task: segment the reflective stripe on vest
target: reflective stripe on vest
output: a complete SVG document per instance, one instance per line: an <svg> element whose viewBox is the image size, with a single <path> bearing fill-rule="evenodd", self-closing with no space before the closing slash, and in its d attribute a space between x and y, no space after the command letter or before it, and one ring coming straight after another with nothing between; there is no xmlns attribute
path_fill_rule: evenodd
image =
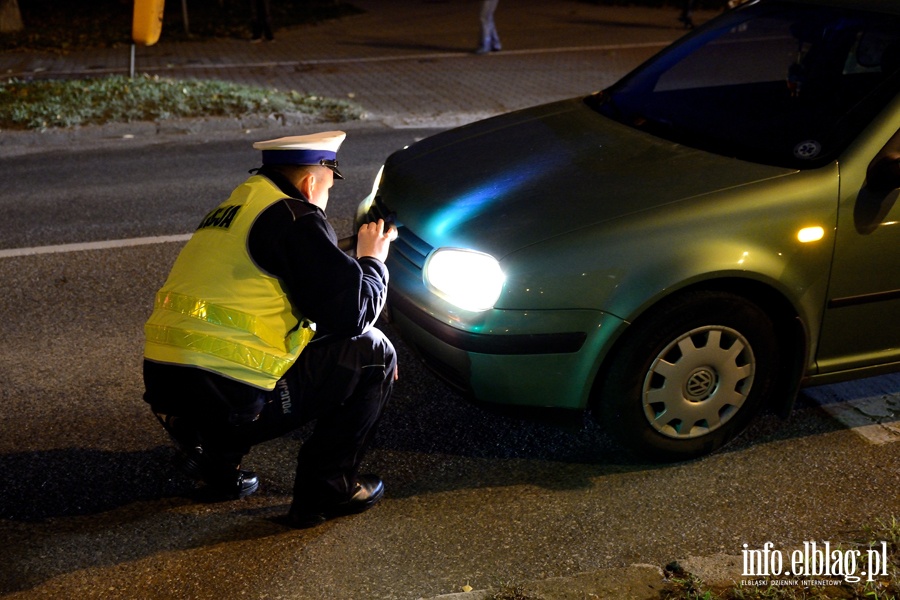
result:
<svg viewBox="0 0 900 600"><path fill-rule="evenodd" d="M250 369L279 378L287 371L294 362L293 358L288 359L277 356L211 335L182 329L145 324L145 337L150 342L178 347L182 349L200 352L239 364ZM288 339L297 344L297 355L311 340L314 334L312 329L305 327L293 332Z"/></svg>
<svg viewBox="0 0 900 600"><path fill-rule="evenodd" d="M255 316L238 310L216 305L200 299L172 292L159 292L156 296L154 309L171 311L209 323L243 331L253 335L275 348L293 353L299 344L305 347L314 336L314 330L310 329L310 322L306 321L300 323L300 329L294 331L285 339L263 323Z"/></svg>

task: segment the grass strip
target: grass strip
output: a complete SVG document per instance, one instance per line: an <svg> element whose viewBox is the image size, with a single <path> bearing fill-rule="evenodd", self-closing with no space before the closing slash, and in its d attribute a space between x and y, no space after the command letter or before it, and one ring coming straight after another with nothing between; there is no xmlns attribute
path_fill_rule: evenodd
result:
<svg viewBox="0 0 900 600"><path fill-rule="evenodd" d="M303 114L320 121L340 122L360 119L363 114L361 107L349 101L304 94L294 91L282 91L213 80L177 80L146 75L139 75L134 77L114 76L92 79L26 81L10 79L0 84L0 128L40 130L117 122L158 121L174 118L272 116L291 114Z"/></svg>

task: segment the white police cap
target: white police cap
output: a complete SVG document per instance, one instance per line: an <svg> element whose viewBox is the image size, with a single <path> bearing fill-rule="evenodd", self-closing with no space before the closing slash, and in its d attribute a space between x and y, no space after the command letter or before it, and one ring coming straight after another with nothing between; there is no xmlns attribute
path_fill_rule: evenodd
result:
<svg viewBox="0 0 900 600"><path fill-rule="evenodd" d="M338 167L336 155L339 148L346 136L346 132L338 131L331 131L299 136L292 136L253 143L254 148L262 151L263 165L319 165L324 166L332 170L336 178L343 179Z"/></svg>

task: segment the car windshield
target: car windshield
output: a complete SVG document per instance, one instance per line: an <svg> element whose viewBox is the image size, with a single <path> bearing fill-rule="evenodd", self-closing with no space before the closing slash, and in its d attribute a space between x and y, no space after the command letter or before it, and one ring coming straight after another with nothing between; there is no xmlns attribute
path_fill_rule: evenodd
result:
<svg viewBox="0 0 900 600"><path fill-rule="evenodd" d="M790 168L814 168L833 160L900 89L900 18L894 15L874 14L851 9L787 2L762 2L731 11L668 48L609 89L587 99L588 104L605 115L657 136L723 155Z"/></svg>

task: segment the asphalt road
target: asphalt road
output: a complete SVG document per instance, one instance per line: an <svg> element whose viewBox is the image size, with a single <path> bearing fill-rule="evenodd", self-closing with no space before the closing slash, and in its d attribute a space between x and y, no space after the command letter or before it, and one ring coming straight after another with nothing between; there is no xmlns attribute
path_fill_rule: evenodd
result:
<svg viewBox="0 0 900 600"><path fill-rule="evenodd" d="M253 142L286 134L282 131L245 133L236 129L199 135L170 134L124 137L141 128L136 126L109 127L109 135L95 136L93 142L60 143L50 149L5 158L0 183L6 191L0 199L4 217L0 223L0 248L17 248L190 233L206 213L248 176L248 170L260 165L259 151L252 149ZM393 129L347 123L348 139L341 148L340 163L345 179L336 183L329 206L329 218L340 235L348 233L357 203L369 192L379 167L391 152L439 130L435 129Z"/></svg>
<svg viewBox="0 0 900 600"><path fill-rule="evenodd" d="M191 598L412 599L495 585L641 563L661 566L674 559L760 548L767 542L793 547L806 540L851 541L866 526L900 513L900 443L872 443L825 412L812 396L840 402L897 393L897 376L804 393L789 421L765 414L736 443L704 459L676 465L644 465L624 457L589 419L564 426L520 415L502 415L471 404L424 371L387 326L401 356L401 379L366 466L386 479L387 498L373 510L307 531L291 531L277 521L289 505L294 456L305 430L255 448L245 463L262 476L261 492L241 502L201 503L191 482L171 470L172 447L141 400L142 327L154 295L181 246L172 242L15 256L0 255L0 278L5 290L0 309L0 423L0 595L5 598ZM127 140L6 157L0 170L0 248L14 249L186 233L258 163L251 136L235 134L210 139L185 136L149 145ZM355 203L364 196L381 161L392 151L434 130L393 130L375 126L354 126L340 156L347 180L336 185L329 211L339 233L348 233Z"/></svg>

